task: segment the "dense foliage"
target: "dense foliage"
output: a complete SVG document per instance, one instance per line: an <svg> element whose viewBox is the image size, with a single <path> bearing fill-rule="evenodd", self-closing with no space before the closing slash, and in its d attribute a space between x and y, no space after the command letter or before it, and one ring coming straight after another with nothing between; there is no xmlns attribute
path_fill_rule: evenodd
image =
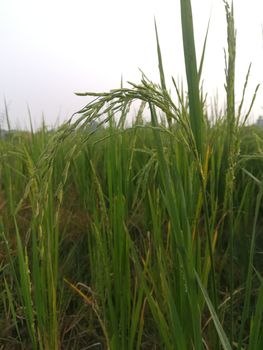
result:
<svg viewBox="0 0 263 350"><path fill-rule="evenodd" d="M190 1L181 0L182 23L188 91L187 97L173 81L177 97L175 102L167 91L157 30L156 35L161 85L154 84L143 75L141 84L100 94L84 94L95 98L58 130L49 131L44 127L39 131L7 133L0 141L0 231L1 235L0 286L0 349L156 349L240 349L259 350L263 348L262 313L263 309L262 218L262 193L263 130L256 126L244 126L248 115L242 116L242 101L236 113L234 95L235 36L233 10L226 4L228 31L228 49L226 73L227 107L225 112L210 123L199 82L203 60L197 69ZM132 125L126 126L133 101L140 101L141 106ZM150 115L151 122L145 123L145 115Z"/></svg>

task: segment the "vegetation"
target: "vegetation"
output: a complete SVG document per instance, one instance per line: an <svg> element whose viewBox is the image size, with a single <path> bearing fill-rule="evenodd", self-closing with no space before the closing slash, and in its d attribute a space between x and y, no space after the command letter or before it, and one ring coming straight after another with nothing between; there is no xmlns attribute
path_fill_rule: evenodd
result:
<svg viewBox="0 0 263 350"><path fill-rule="evenodd" d="M44 126L40 131L13 133L0 141L0 229L1 236L0 285L0 349L179 349L245 349L254 350L263 348L262 315L263 308L262 231L262 186L263 129L244 125L249 113L242 118L243 99L236 112L234 84L235 58L235 34L233 9L225 2L228 28L228 43L226 75L227 108L224 116L218 116L212 124L207 115L204 95L199 86L205 50L206 39L200 65L197 64L190 0L181 0L182 26L188 92L187 97L173 80L178 101L173 101L167 89L157 29L156 34L160 76L160 84L155 84L143 75L141 83L99 94L89 93L81 94L95 98L57 131L48 132ZM126 120L133 102L140 100L141 106L132 125L127 128ZM150 113L151 123L146 123L144 117ZM244 96L248 77L244 85Z"/></svg>

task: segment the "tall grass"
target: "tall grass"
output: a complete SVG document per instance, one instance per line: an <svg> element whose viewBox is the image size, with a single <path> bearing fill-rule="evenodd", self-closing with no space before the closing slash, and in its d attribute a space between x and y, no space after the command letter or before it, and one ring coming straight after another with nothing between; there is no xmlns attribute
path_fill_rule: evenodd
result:
<svg viewBox="0 0 263 350"><path fill-rule="evenodd" d="M245 80L243 97L236 116L235 109L235 34L233 8L225 2L228 33L228 47L226 57L226 94L227 106L224 118L218 118L213 125L209 122L199 83L203 65L207 34L199 67L196 58L191 2L181 0L181 16L188 95L172 79L178 100L173 100L167 89L158 30L155 24L160 83L155 84L143 74L141 84L131 83L129 88L116 89L106 93L81 93L82 96L93 96L94 100L86 105L58 130L49 133L44 126L37 132L10 134L8 139L0 141L1 172L0 219L2 254L0 270L3 277L1 281L0 307L3 317L1 322L0 341L5 349L19 348L46 349L227 349L261 349L263 345L262 328L263 295L262 262L262 244L260 240L262 200L262 173L261 169L263 137L261 129L246 127L241 119L243 101L249 73ZM125 127L132 103L139 100L142 103L132 127ZM150 124L143 121L146 110L151 116ZM96 128L90 126L95 120L98 124Z"/></svg>

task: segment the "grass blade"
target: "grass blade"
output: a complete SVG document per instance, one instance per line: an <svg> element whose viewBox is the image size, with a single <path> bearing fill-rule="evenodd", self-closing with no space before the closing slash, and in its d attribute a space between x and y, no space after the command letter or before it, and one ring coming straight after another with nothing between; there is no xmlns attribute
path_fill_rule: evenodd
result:
<svg viewBox="0 0 263 350"><path fill-rule="evenodd" d="M225 350L232 350L231 346L227 337L218 318L217 314L209 297L197 273L198 272L195 272L196 278L199 286L205 299L207 305L214 323L216 329L221 342L221 344L224 349Z"/></svg>

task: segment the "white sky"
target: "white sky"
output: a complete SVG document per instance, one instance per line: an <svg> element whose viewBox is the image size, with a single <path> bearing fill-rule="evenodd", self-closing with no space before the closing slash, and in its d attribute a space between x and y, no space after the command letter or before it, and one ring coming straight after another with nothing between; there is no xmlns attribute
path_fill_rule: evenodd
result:
<svg viewBox="0 0 263 350"><path fill-rule="evenodd" d="M140 69L152 80L158 82L158 69L153 19L155 15L157 20L164 64L168 85L172 88L171 75L176 79L184 77L184 71L180 19L180 0L174 0L62 0L0 0L0 42L1 46L0 63L0 122L3 117L4 107L3 99L6 98L13 127L24 127L28 124L27 103L30 107L36 128L40 125L43 112L47 125L54 125L59 117L60 122L85 105L88 100L84 97L76 97L73 92L94 91L106 91L120 86L121 74L125 81L140 82ZM199 58L209 18L211 18L203 78L205 82L205 90L211 98L218 91L221 103L224 101L224 54L223 49L226 45L226 24L223 0L192 0L197 52ZM237 35L237 102L239 101L248 65L253 62L248 92L248 102L257 83L263 83L263 41L262 36L263 14L263 0L234 0ZM262 85L253 112L255 117L263 112Z"/></svg>

